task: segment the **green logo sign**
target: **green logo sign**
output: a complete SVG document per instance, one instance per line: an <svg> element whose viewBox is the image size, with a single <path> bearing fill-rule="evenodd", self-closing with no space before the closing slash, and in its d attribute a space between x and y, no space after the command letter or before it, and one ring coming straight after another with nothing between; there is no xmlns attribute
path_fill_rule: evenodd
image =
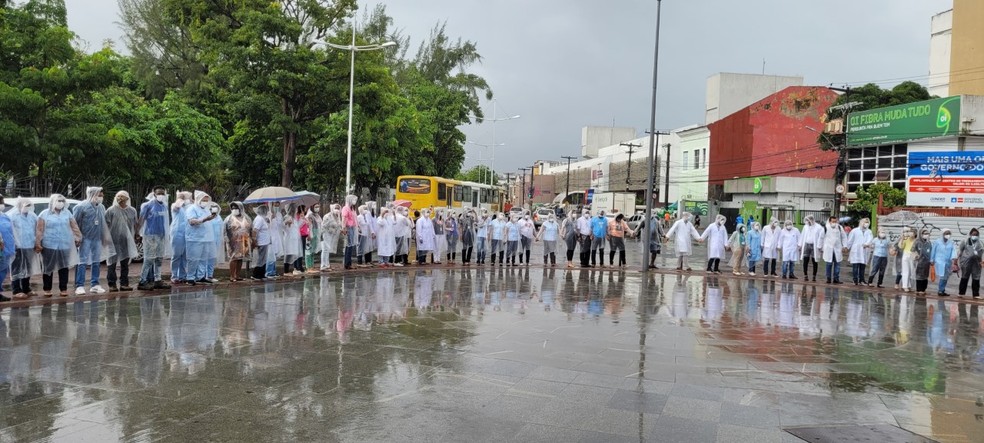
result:
<svg viewBox="0 0 984 443"><path fill-rule="evenodd" d="M753 181L753 193L757 194L761 192L763 185L761 178L756 177Z"/></svg>
<svg viewBox="0 0 984 443"><path fill-rule="evenodd" d="M850 114L848 124L848 145L853 146L895 143L935 137L953 136L958 134L961 102L959 95L954 97L942 98L862 111Z"/></svg>

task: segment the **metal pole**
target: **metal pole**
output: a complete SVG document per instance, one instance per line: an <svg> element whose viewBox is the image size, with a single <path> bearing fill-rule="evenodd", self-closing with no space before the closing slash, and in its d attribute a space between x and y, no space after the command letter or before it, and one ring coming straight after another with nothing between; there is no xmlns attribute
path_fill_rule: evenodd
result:
<svg viewBox="0 0 984 443"><path fill-rule="evenodd" d="M494 172L495 148L495 130L496 122L497 104L496 100L493 100L493 113L492 126L491 143L490 150L491 148L490 170ZM490 185L492 184L490 176Z"/></svg>
<svg viewBox="0 0 984 443"><path fill-rule="evenodd" d="M646 207L645 216L644 243L641 267L644 273L648 272L648 268L650 256L648 242L651 237L650 232L652 228L653 193L654 179L654 168L656 137L656 118L658 71L659 45L661 0L657 0L656 25L656 33L654 55L653 80L650 127L649 148L648 171L646 194Z"/></svg>
<svg viewBox="0 0 984 443"><path fill-rule="evenodd" d="M571 160L577 157L567 156L562 156L562 158L567 159L567 167L566 184L566 188L564 200L569 199L570 183L570 170Z"/></svg>
<svg viewBox="0 0 984 443"><path fill-rule="evenodd" d="M666 149L666 154L665 158L666 164L666 177L664 185L664 208L668 210L669 196L669 186L670 164L670 153L671 145L672 144L668 143L664 145ZM678 208L678 212L681 210Z"/></svg>
<svg viewBox="0 0 984 443"><path fill-rule="evenodd" d="M349 104L347 144L346 177L346 186L345 195L352 193L351 175L352 153L353 127L354 90L354 74L356 47L356 29L353 22L352 33L351 59L350 70L350 87Z"/></svg>

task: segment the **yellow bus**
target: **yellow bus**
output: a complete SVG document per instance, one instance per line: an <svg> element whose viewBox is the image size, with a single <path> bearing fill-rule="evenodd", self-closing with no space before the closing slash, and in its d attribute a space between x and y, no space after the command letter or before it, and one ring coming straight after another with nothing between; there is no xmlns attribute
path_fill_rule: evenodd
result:
<svg viewBox="0 0 984 443"><path fill-rule="evenodd" d="M492 212L501 211L504 195L500 187L479 183L449 179L432 176L407 175L398 177L395 196L396 200L406 200L411 202L411 210L420 210L428 207L458 209L466 208L487 209Z"/></svg>

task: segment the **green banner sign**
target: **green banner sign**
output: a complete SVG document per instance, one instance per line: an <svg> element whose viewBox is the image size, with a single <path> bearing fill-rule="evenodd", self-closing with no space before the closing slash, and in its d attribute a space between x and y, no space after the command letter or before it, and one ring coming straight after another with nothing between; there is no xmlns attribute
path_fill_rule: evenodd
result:
<svg viewBox="0 0 984 443"><path fill-rule="evenodd" d="M960 96L954 96L856 112L849 115L848 126L848 146L887 144L929 138L958 135L960 127Z"/></svg>

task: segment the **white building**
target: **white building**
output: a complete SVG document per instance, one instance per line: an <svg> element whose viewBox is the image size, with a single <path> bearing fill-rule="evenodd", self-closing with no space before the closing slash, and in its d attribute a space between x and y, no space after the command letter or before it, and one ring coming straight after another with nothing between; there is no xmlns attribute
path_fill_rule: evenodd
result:
<svg viewBox="0 0 984 443"><path fill-rule="evenodd" d="M790 86L801 86L805 83L803 76L788 76L730 73L719 73L707 78L705 97L706 108L704 125L708 125L768 96Z"/></svg>
<svg viewBox="0 0 984 443"><path fill-rule="evenodd" d="M599 157L599 150L604 147L618 144L636 138L637 134L635 128L627 127L621 127L587 126L582 128L581 157L594 158Z"/></svg>
<svg viewBox="0 0 984 443"><path fill-rule="evenodd" d="M932 16L931 24L928 90L931 95L945 97L949 95L951 48L953 20L953 9Z"/></svg>

